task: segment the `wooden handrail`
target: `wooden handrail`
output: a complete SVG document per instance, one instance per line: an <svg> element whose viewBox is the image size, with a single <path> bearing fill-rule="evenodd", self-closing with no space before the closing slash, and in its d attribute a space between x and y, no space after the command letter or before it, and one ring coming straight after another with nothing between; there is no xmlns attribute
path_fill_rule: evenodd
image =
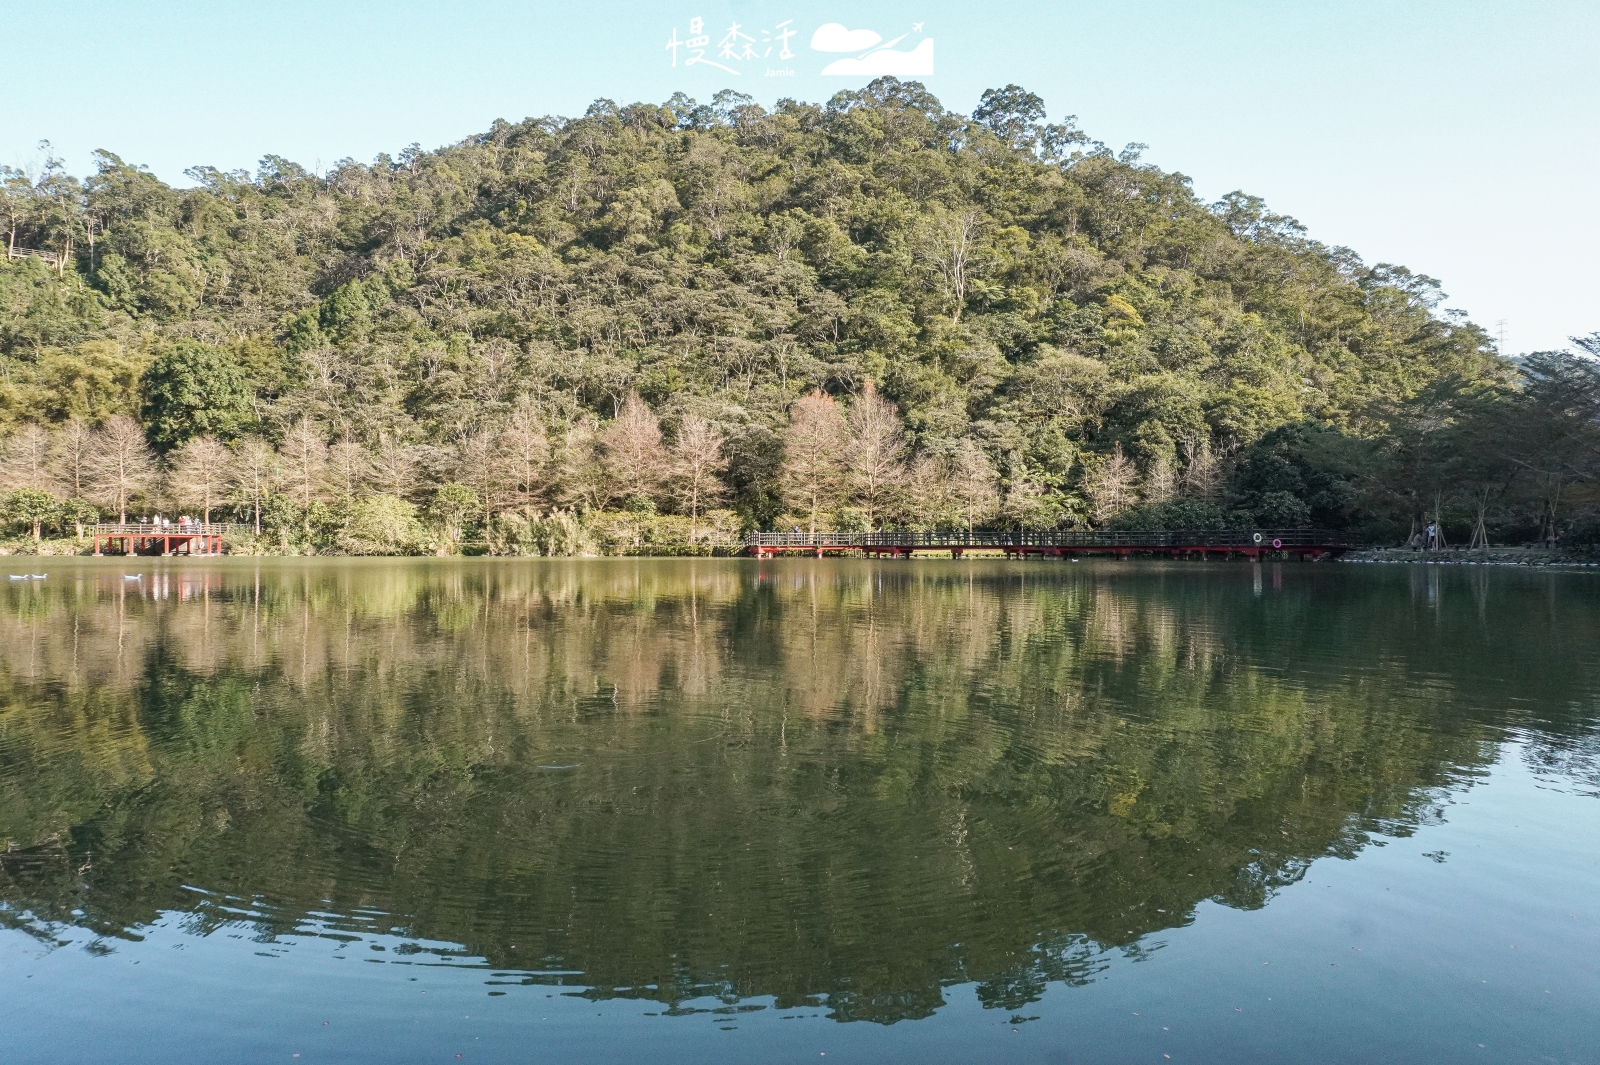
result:
<svg viewBox="0 0 1600 1065"><path fill-rule="evenodd" d="M170 537L196 535L225 536L245 527L230 524L193 522L186 524L174 523L158 525L151 523L103 523L92 526L92 535L101 536Z"/></svg>
<svg viewBox="0 0 1600 1065"><path fill-rule="evenodd" d="M1163 549L1193 547L1227 547L1256 549L1323 547L1347 549L1355 544L1338 532L1312 529L1231 529L1215 530L1088 531L1084 530L1029 531L1025 530L923 531L893 530L865 533L754 532L745 538L746 547L921 548L934 549L944 547L985 548L1029 547Z"/></svg>
<svg viewBox="0 0 1600 1065"><path fill-rule="evenodd" d="M8 259L12 260L36 257L50 264L55 265L59 264L60 258L58 253L37 249L8 247Z"/></svg>

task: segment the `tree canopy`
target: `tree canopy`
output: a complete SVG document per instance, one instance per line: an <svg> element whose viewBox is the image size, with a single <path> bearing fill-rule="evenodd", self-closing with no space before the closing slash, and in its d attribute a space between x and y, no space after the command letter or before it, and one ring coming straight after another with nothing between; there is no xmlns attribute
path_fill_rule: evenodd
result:
<svg viewBox="0 0 1600 1065"><path fill-rule="evenodd" d="M1071 118L1048 124L1044 100L1015 85L987 91L971 118L947 111L921 84L884 78L820 104L783 100L770 112L733 91L702 104L679 94L662 105L597 100L583 116L503 122L451 146L312 171L269 154L254 175L196 166L180 189L106 151L81 182L52 157L38 174L0 174L12 257L0 269L0 426L136 415L162 452L199 436L283 438L297 424L367 457L361 473L300 494L300 507L376 492L426 506L442 483L471 485L482 525L566 508L579 513L625 508L631 498L695 518L706 500L727 501L740 524L1102 524L1173 502L1259 518L1403 524L1444 497L1397 486L1405 433L1437 413L1426 396L1520 393L1521 375L1424 275L1312 240L1298 223L1242 191L1206 204L1185 178L1089 139ZM786 442L808 394L837 399L849 425L883 429L860 405L887 403L904 448L868 462L851 439L836 474L812 469L805 503ZM683 425L718 447L701 461L714 490L682 491ZM649 454L641 470L619 468L613 420L629 412ZM1496 462L1506 485L1557 476L1526 457ZM508 432L539 453L493 476L483 457L509 448ZM1314 452L1335 468L1290 476L1267 468ZM979 509L954 501L983 469ZM1346 468L1363 446L1386 461ZM1530 503L1504 520L1532 528Z"/></svg>
<svg viewBox="0 0 1600 1065"><path fill-rule="evenodd" d="M227 352L191 341L180 341L158 356L141 376L142 405L140 415L152 443L165 448L175 447L204 434L234 436L250 416L250 395L239 370Z"/></svg>

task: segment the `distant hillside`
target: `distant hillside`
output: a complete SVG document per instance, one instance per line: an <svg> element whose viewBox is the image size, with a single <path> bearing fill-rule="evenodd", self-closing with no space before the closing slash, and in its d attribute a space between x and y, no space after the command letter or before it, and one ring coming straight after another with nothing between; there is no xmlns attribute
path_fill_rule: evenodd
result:
<svg viewBox="0 0 1600 1065"><path fill-rule="evenodd" d="M1393 436L1393 407L1445 381L1501 390L1511 375L1481 329L1446 311L1434 280L1308 239L1299 225L1242 192L1206 205L1183 177L1141 163L1137 144L1116 154L1066 123L1045 124L1042 100L1014 86L989 92L971 118L947 112L922 86L887 78L819 105L784 100L773 113L726 91L706 106L679 95L663 106L597 101L582 118L501 123L452 147L336 164L325 176L269 155L256 175L193 168L197 188L177 190L107 152L82 183L53 163L40 175L6 171L3 209L14 257L0 271L0 425L102 425L131 415L167 461L126 487L124 506L197 508L192 440L216 437L235 455L258 437L277 449L241 490L237 464L214 474L221 495L291 538L331 544L351 502L377 493L421 506L448 539L565 511L698 514L729 505L743 524L1102 524L1184 503L1191 519L1398 521L1422 514L1426 490L1381 491L1341 466L1347 496L1335 507L1306 487L1250 488L1248 469L1268 434L1332 433L1355 449ZM112 507L103 479L67 478L56 459L40 489ZM6 476L21 485L14 445Z"/></svg>

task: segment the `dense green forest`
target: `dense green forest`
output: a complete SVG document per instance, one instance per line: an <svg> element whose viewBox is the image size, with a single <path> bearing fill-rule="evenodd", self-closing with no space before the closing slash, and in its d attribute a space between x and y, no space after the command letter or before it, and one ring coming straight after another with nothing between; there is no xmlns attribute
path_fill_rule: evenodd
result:
<svg viewBox="0 0 1600 1065"><path fill-rule="evenodd" d="M771 113L739 94L624 106L600 99L581 117L504 122L448 148L338 163L324 175L269 155L255 175L197 166L181 190L105 151L83 181L50 156L36 172L1 172L9 254L0 271L0 411L6 515L16 535L69 534L97 516L182 512L249 523L273 549L373 552L444 551L475 543L509 553L711 549L750 527L1325 525L1400 541L1423 520L1441 518L1453 539L1591 538L1600 447L1600 333L1575 342L1584 350L1501 359L1483 330L1446 308L1434 279L1311 240L1297 223L1243 192L1202 203L1185 177L1141 162L1139 144L1114 154L1016 85L987 92L971 118L946 111L920 84L885 78L820 105L782 100Z"/></svg>

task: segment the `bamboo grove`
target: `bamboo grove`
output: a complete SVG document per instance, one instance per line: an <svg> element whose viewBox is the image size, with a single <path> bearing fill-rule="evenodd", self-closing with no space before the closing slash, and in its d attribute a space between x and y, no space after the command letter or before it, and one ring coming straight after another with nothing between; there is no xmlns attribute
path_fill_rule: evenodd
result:
<svg viewBox="0 0 1600 1065"><path fill-rule="evenodd" d="M703 105L678 94L663 105L595 102L582 117L502 122L453 146L312 171L269 155L254 175L197 166L179 189L105 151L82 181L49 154L36 170L0 173L8 255L0 270L0 407L6 516L15 537L72 536L95 518L182 512L246 524L252 549L368 553L482 549L506 553L707 552L749 528L1320 524L1401 539L1423 519L1441 519L1458 539L1592 538L1600 334L1577 342L1583 350L1504 359L1428 277L1311 240L1297 223L1243 192L1202 203L1185 177L1142 162L1139 144L1114 153L1015 85L987 92L971 117L948 112L920 84L887 78L819 105L783 100L771 112L730 91Z"/></svg>

